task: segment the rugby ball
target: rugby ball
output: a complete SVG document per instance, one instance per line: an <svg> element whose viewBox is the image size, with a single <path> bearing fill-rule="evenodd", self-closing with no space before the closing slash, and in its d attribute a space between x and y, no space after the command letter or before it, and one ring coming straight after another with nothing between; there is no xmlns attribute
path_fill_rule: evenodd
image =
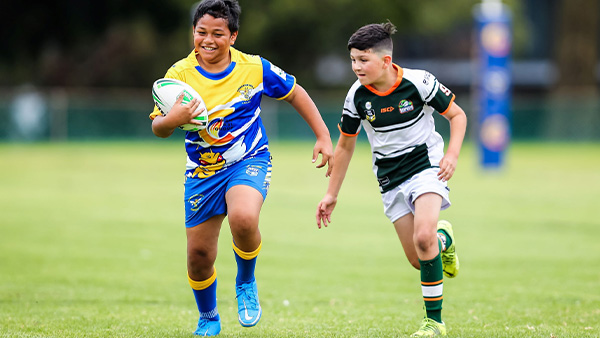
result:
<svg viewBox="0 0 600 338"><path fill-rule="evenodd" d="M167 115L177 100L181 93L184 95L182 105L188 104L191 100L195 98L200 101L200 104L196 111L204 110L201 114L194 118L196 120L202 122L202 124L195 124L189 123L179 126L180 129L187 131L196 132L204 129L208 124L208 113L205 103L199 94L188 84L179 80L168 78L162 78L155 81L152 88L152 96L157 107L163 115Z"/></svg>

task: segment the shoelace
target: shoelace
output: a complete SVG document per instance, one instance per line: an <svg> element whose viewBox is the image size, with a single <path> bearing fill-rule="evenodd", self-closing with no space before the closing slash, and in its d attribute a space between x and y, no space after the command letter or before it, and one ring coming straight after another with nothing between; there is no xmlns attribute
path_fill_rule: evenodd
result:
<svg viewBox="0 0 600 338"><path fill-rule="evenodd" d="M454 259L454 253L446 253L446 254L442 256L442 260L444 264L451 263Z"/></svg>
<svg viewBox="0 0 600 338"><path fill-rule="evenodd" d="M236 299L243 295L243 298L249 300L246 304L246 306L254 307L258 307L258 303L255 297L255 294L252 289L252 285L250 284L243 284L239 286L238 285L236 292Z"/></svg>
<svg viewBox="0 0 600 338"><path fill-rule="evenodd" d="M436 333L440 333L438 328L434 321L432 319L428 319L428 318L424 320L420 329L420 331L428 331Z"/></svg>
<svg viewBox="0 0 600 338"><path fill-rule="evenodd" d="M203 335L207 333L210 327L209 326L209 320L205 319L201 319L198 324L198 329L197 327L196 332L203 334Z"/></svg>

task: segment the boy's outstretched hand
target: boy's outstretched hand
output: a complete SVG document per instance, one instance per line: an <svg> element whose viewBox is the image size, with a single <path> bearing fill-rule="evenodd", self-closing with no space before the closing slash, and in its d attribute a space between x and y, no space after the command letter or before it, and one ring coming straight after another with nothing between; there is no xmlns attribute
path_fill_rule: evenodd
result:
<svg viewBox="0 0 600 338"><path fill-rule="evenodd" d="M331 141L328 139L322 141L318 139L313 149L313 153L312 162L314 163L318 160L318 155L321 154L321 163L316 166L316 168L322 168L327 164L328 166L325 177L330 177L334 163L333 162L333 152L332 148L333 148Z"/></svg>
<svg viewBox="0 0 600 338"><path fill-rule="evenodd" d="M317 225L320 230L323 224L326 228L331 222L331 215L335 207L337 202L337 198L329 195L325 195L325 196L319 203L317 207L316 217Z"/></svg>

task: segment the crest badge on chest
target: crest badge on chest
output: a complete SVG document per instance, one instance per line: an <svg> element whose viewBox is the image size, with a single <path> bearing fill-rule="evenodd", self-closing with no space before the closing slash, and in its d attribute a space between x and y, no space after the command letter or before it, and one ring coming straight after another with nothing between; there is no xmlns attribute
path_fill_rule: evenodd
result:
<svg viewBox="0 0 600 338"><path fill-rule="evenodd" d="M404 99L400 101L398 107L401 114L403 114L414 110L414 106L412 101L410 100Z"/></svg>
<svg viewBox="0 0 600 338"><path fill-rule="evenodd" d="M376 118L375 112L373 108L372 110L372 103L369 101L367 101L365 105L365 110L366 118L369 122L373 122Z"/></svg>

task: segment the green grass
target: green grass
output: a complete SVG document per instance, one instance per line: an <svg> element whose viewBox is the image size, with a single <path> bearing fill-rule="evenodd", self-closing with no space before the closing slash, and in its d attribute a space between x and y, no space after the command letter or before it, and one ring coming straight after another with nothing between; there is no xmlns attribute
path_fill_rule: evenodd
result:
<svg viewBox="0 0 600 338"><path fill-rule="evenodd" d="M186 278L182 196L185 157L182 143L157 141L141 143L0 144L0 337L190 337L198 317L193 297ZM466 145L456 175L450 182L453 206L441 215L454 223L462 270L458 278L445 280L444 317L452 337L598 337L600 333L600 219L598 213L600 198L600 144L516 144L511 147L505 169L489 173L478 168L476 148ZM263 317L256 328L242 328L237 322L234 287L235 265L227 223L221 233L219 254L216 265L219 273L218 304L223 323L222 337L406 337L416 329L422 316L419 275L407 262L393 228L383 214L379 193L371 169L368 145L359 144L329 228L317 230L314 211L327 186L323 171L312 168L310 143L277 143L272 146L274 162L272 187L260 218L263 245L257 270Z"/></svg>

